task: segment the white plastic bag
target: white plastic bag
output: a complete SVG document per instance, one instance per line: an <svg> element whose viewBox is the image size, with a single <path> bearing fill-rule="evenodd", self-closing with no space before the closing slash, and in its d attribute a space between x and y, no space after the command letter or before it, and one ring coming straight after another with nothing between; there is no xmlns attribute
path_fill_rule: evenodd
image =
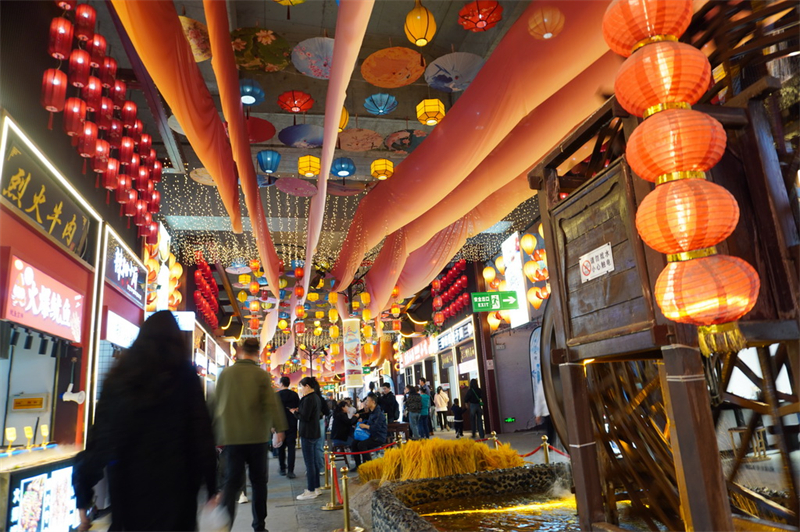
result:
<svg viewBox="0 0 800 532"><path fill-rule="evenodd" d="M279 440L278 437L278 433L273 433L272 438L272 445L273 449L277 449L281 447L283 444L283 440Z"/></svg>
<svg viewBox="0 0 800 532"><path fill-rule="evenodd" d="M226 532L229 530L230 520L229 515L225 507L221 504L212 505L207 503L203 505L198 516L198 528L199 532Z"/></svg>

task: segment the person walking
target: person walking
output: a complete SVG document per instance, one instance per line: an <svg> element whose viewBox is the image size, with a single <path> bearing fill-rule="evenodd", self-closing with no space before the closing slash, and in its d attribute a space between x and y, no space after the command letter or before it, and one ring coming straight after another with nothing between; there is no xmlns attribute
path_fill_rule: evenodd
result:
<svg viewBox="0 0 800 532"><path fill-rule="evenodd" d="M440 430L449 430L449 427L447 423L447 413L449 405L449 396L441 386L437 388L437 392L434 398L434 403L437 416L438 425Z"/></svg>
<svg viewBox="0 0 800 532"><path fill-rule="evenodd" d="M154 313L143 325L134 343L116 362L105 380L94 423L89 430L86 449L76 456L72 480L81 522L77 530L86 531L92 525L87 516L94 495L93 488L107 471L111 504L113 508L111 530L164 530L187 531L196 529L198 491L205 484L211 504L216 504L216 455L211 419L207 410L200 381L191 362L191 353L173 315L167 311Z"/></svg>
<svg viewBox="0 0 800 532"><path fill-rule="evenodd" d="M369 432L369 438L361 441L355 441L353 448L353 452L360 453L358 452L369 451L386 445L388 434L388 427L383 413L378 404L378 397L373 393L369 393L365 401L365 412L368 416L365 421L359 422L358 427ZM357 454L353 455L356 466L356 471L363 461L364 462L371 460L371 453Z"/></svg>
<svg viewBox="0 0 800 532"><path fill-rule="evenodd" d="M252 528L256 531L264 531L267 514L267 493L268 471L267 465L271 432L277 433L276 441L282 444L287 428L287 420L278 395L273 389L271 376L260 367L260 347L258 339L250 338L241 343L235 363L221 372L217 379L215 397L211 406L214 413L214 424L218 445L223 446L223 457L225 464L225 482L222 498L233 524L236 510L236 499L245 482L245 465L248 465L251 488Z"/></svg>
<svg viewBox="0 0 800 532"><path fill-rule="evenodd" d="M463 416L465 409L459 405L459 399L454 399L451 409L454 419L453 424L456 435L456 440L463 436Z"/></svg>
<svg viewBox="0 0 800 532"><path fill-rule="evenodd" d="M382 411L386 414L388 423L393 423L397 421L399 417L399 405L395 396L392 392L390 384L384 382L380 388L381 394L378 400L379 405Z"/></svg>
<svg viewBox="0 0 800 532"><path fill-rule="evenodd" d="M414 385L406 387L408 396L407 399L406 404L408 415L408 420L412 433L412 438L416 440L420 438L419 421L423 406L421 397Z"/></svg>
<svg viewBox="0 0 800 532"><path fill-rule="evenodd" d="M293 412L299 421L298 433L300 437L304 462L306 467L307 487L301 495L297 496L297 500L308 500L313 499L321 495L318 463L316 457L316 443L321 438L320 425L320 420L322 416L322 406L323 400L319 390L319 385L314 377L304 377L300 382L300 393L301 397L299 405Z"/></svg>
<svg viewBox="0 0 800 532"><path fill-rule="evenodd" d="M477 379L472 378L470 382L469 389L466 394L465 401L469 406L472 431L472 438L476 438L476 430L478 431L480 439L484 439L485 435L483 420L483 393L478 384Z"/></svg>
<svg viewBox="0 0 800 532"><path fill-rule="evenodd" d="M422 404L419 420L419 430L420 438L426 439L431 437L430 424L430 416L429 414L432 402L430 394L420 393L420 397Z"/></svg>
<svg viewBox="0 0 800 532"><path fill-rule="evenodd" d="M290 379L285 376L280 378L281 388L278 393L280 399L283 405L287 421L287 428L283 445L278 448L279 467L280 467L279 473L286 476L290 479L296 478L294 471L296 459L296 448L298 420L291 410L299 407L300 398L297 393L289 388L290 384Z"/></svg>
<svg viewBox="0 0 800 532"><path fill-rule="evenodd" d="M428 429L429 435L434 434L434 430L433 419L435 418L434 395L432 388L425 378L421 377L419 380L419 391L420 395L428 395L429 398L427 414L423 412L422 415L427 415Z"/></svg>

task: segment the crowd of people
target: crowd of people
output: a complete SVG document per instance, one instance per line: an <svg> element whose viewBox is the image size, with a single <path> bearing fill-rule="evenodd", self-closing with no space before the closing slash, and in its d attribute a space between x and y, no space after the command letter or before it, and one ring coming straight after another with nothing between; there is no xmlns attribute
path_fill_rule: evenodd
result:
<svg viewBox="0 0 800 532"><path fill-rule="evenodd" d="M252 523L254 531L266 530L267 506L267 462L271 447L278 457L281 476L294 479L298 441L306 471L306 488L296 499L309 500L321 496L320 479L325 467L323 448L329 434L333 449L353 451L356 469L389 441L389 425L402 420L409 424L413 438L429 438L435 431L455 430L457 438L463 436L463 416L467 411L440 386L434 394L425 378L421 378L418 386L406 385L402 411L390 383L381 383L377 393L372 390L361 400L348 398L337 402L332 392L324 396L315 377L302 378L295 393L288 377L281 377L279 390L274 390L271 376L260 367L260 345L257 339L247 339L238 347L236 362L218 375L214 395L206 400L182 334L171 312L157 312L145 321L135 342L120 358L105 381L85 450L77 455L72 479L81 516L80 531L88 530L91 524L86 511L92 506L94 485L107 478L112 506L112 530L196 530L199 492L205 493L207 511L221 505L233 523L238 502L247 501L243 494L246 471L250 480ZM484 436L482 392L473 378L466 396L473 430Z"/></svg>

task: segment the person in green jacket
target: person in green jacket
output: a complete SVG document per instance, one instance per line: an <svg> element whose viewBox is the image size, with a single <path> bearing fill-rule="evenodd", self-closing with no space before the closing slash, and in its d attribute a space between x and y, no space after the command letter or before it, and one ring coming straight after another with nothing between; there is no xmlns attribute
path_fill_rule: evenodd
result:
<svg viewBox="0 0 800 532"><path fill-rule="evenodd" d="M222 498L233 522L235 516L236 498L244 485L245 463L248 467L252 491L252 526L255 531L264 531L267 514L267 464L270 440L273 432L277 433L276 444L282 444L287 423L281 402L273 389L270 375L259 366L260 356L260 347L257 339L246 339L239 348L235 364L221 372L217 380L212 412L217 445L224 446L222 454L225 465L224 485Z"/></svg>

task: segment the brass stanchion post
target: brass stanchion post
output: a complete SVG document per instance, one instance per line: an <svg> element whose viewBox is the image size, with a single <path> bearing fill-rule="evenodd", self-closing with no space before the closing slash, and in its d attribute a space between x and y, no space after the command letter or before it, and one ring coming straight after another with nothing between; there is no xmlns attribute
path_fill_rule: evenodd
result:
<svg viewBox="0 0 800 532"><path fill-rule="evenodd" d="M499 445L499 444L495 430L490 433L490 438L494 444L494 448L497 449Z"/></svg>
<svg viewBox="0 0 800 532"><path fill-rule="evenodd" d="M325 469L325 485L320 489L327 490L331 489L331 482L330 469L329 464ZM330 464L332 456L327 443L324 446L324 454L326 463Z"/></svg>
<svg viewBox="0 0 800 532"><path fill-rule="evenodd" d="M542 447L544 454L544 458L545 464L549 464L550 462L549 447L548 438L545 434L542 437Z"/></svg>
<svg viewBox="0 0 800 532"><path fill-rule="evenodd" d="M335 473L336 468L335 461L332 451L329 455L328 467L326 472L330 477L332 486L330 490L331 495L329 504L328 503L320 508L326 511L339 510L344 507L336 502Z"/></svg>
<svg viewBox="0 0 800 532"><path fill-rule="evenodd" d="M350 527L350 510L349 505L348 482L348 478L347 474L349 470L347 467L342 467L341 470L342 476L341 483L342 495L344 506L344 528L336 529L333 532L364 532L364 529L360 527Z"/></svg>
<svg viewBox="0 0 800 532"><path fill-rule="evenodd" d="M403 443L401 434L399 432L395 434L395 441L398 449L402 448Z"/></svg>

